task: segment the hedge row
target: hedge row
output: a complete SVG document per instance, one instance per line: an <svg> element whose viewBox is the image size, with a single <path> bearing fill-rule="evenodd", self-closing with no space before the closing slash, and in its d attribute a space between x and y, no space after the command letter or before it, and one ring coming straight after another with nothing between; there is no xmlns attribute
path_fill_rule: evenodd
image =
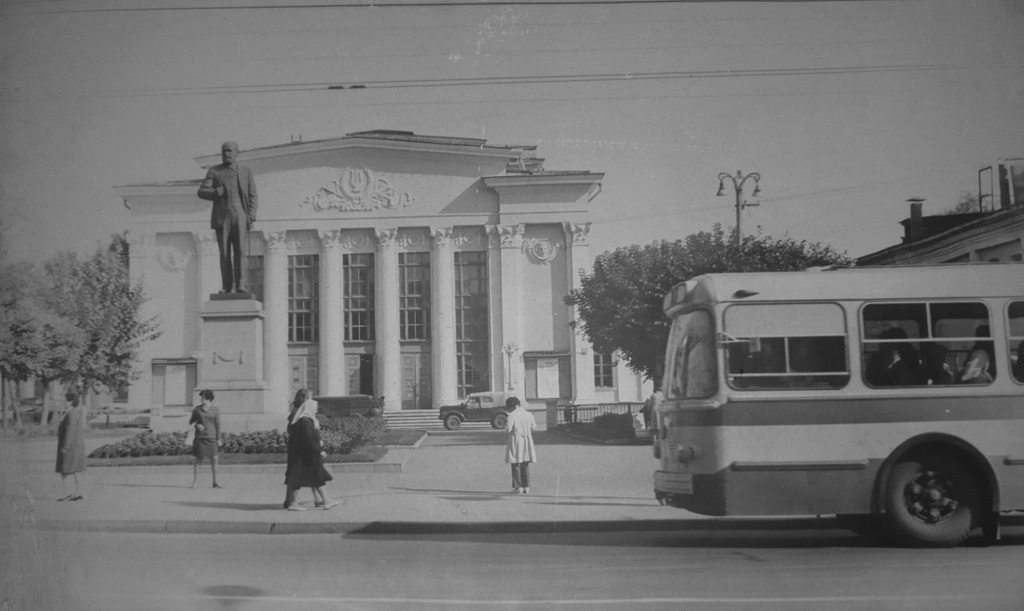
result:
<svg viewBox="0 0 1024 611"><path fill-rule="evenodd" d="M372 441L387 428L384 418L368 418L354 417L335 419L317 416L321 423L321 443L327 454L349 454ZM125 457L186 455L191 453L191 447L185 445L186 432L182 431L166 433L154 433L147 431L130 438L98 448L89 454L89 458L120 458ZM287 452L288 433L276 430L222 434L220 452L233 454L281 454Z"/></svg>

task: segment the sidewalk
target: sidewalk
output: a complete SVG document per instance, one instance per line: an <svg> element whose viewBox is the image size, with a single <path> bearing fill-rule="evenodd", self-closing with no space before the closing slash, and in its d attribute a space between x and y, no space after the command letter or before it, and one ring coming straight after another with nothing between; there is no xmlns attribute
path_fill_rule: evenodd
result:
<svg viewBox="0 0 1024 611"><path fill-rule="evenodd" d="M586 444L546 432L536 434L539 462L531 466L531 489L528 495L511 495L510 469L504 462L504 437L500 431L431 432L417 448L391 448L377 465L332 465L334 480L326 486L328 496L343 502L331 510L313 509L310 491L300 491L300 502L311 509L303 512L284 511L283 465L226 465L219 468L220 489L212 489L209 464L201 465L198 488L191 488L192 467L89 467L84 476L84 500L73 502L57 502L64 494L59 475L53 472L56 439L2 440L2 460L17 463L15 483L4 477L3 493L28 506L29 522L38 529L159 533L243 533L247 534L352 533L549 532L672 528L681 519L694 519L693 514L659 505L652 496L652 476L655 464L649 446L615 446ZM87 439L87 452L112 439Z"/></svg>

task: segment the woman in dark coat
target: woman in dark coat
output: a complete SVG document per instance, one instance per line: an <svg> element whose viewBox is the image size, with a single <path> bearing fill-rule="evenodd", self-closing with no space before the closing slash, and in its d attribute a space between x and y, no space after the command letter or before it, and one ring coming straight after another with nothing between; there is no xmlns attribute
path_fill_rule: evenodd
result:
<svg viewBox="0 0 1024 611"><path fill-rule="evenodd" d="M64 397L71 405L64 415L58 427L58 448L55 472L62 474L62 486L66 486L66 479L68 475L72 475L74 480L74 494L68 494L57 500L62 501L75 501L83 499L80 489L78 473L84 472L86 468L86 459L84 447L85 418L76 393L68 392Z"/></svg>
<svg viewBox="0 0 1024 611"><path fill-rule="evenodd" d="M327 455L321 446L319 430L319 423L316 418L317 402L311 399L308 391L300 390L293 404L293 411L289 417L288 434L288 457L285 482L287 489L285 508L294 511L302 511L306 509L296 502L296 493L300 488L309 487L313 489L315 506L330 509L341 502L328 499L324 489L325 483L334 479L324 467L323 460Z"/></svg>
<svg viewBox="0 0 1024 611"><path fill-rule="evenodd" d="M213 404L214 394L211 390L204 390L199 393L202 403L193 410L189 423L195 427L195 436L193 444L194 470L194 476L192 487L196 487L199 467L204 457L210 459L212 474L212 488L221 488L217 481L218 449L219 451L221 429L219 409Z"/></svg>

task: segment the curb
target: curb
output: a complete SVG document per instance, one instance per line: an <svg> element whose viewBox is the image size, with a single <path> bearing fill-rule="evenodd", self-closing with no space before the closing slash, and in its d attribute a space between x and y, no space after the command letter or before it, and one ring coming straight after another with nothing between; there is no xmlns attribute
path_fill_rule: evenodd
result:
<svg viewBox="0 0 1024 611"><path fill-rule="evenodd" d="M852 534L834 518L791 517L784 518L692 518L646 520L538 521L479 522L425 522L403 521L341 522L311 522L160 520L115 521L111 520L40 520L34 524L34 530L124 533L173 534L278 535L337 534L359 536L459 535L570 534L624 532L669 532L681 535L709 536L714 533L737 536L756 531L775 533L799 531L815 532L842 531ZM1016 519L1006 526L1024 526L1024 519Z"/></svg>
<svg viewBox="0 0 1024 611"><path fill-rule="evenodd" d="M460 522L456 523L387 521L365 522L238 522L234 521L160 520L115 521L111 520L40 520L35 525L35 530L145 534L213 534L264 535L343 534L373 536L390 535L510 534L545 534L636 531L674 531L686 529L685 522L678 520L617 520L555 522L549 521L523 522Z"/></svg>

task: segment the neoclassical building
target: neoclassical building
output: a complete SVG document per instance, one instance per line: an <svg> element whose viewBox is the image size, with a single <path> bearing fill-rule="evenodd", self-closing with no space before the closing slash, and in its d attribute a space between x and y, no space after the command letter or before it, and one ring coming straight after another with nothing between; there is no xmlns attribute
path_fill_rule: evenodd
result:
<svg viewBox="0 0 1024 611"><path fill-rule="evenodd" d="M902 243L859 257L858 265L927 264L979 262L1021 262L1024 257L1024 158L1009 156L979 169L979 189L977 195L980 211L962 214L923 214L923 200L915 198L910 200L910 216L900 223L905 227Z"/></svg>
<svg viewBox="0 0 1024 611"><path fill-rule="evenodd" d="M563 299L591 266L589 202L600 193L602 173L545 170L533 146L492 145L481 139L421 136L408 132L369 131L328 139L243 150L239 161L254 170L259 196L258 218L250 238L250 300L220 297L218 250L209 222L210 203L197 198L199 179L207 168L220 162L219 154L198 157L197 179L116 187L132 217L129 232L131 277L142 282L149 298L143 316L157 316L164 334L142 348L142 377L129 389L128 404L170 414L184 414L196 403L197 390L211 388L232 428L277 428L295 390L307 387L320 396L365 394L384 397L386 411L436 408L478 390L512 390L536 409L552 399L570 399L580 403L641 400L649 390L610 355L598 354L569 326L574 314Z"/></svg>

